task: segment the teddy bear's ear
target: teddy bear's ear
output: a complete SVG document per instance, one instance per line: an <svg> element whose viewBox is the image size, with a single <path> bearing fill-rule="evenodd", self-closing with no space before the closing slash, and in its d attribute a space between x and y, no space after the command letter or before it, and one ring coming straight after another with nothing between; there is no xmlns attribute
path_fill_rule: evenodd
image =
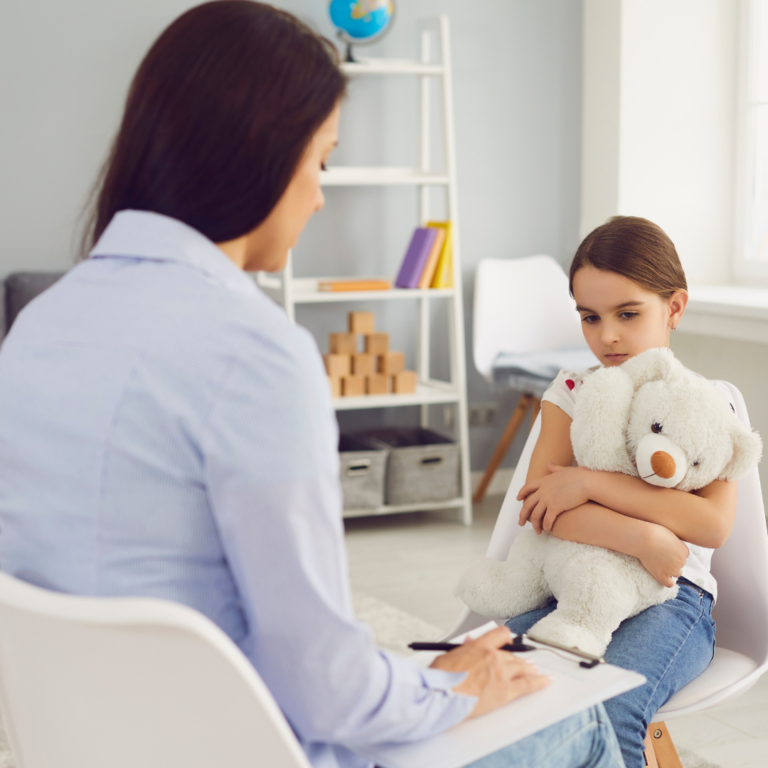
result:
<svg viewBox="0 0 768 768"><path fill-rule="evenodd" d="M670 348L655 348L646 351L625 362L621 367L633 382L635 391L648 382L664 379L671 379L684 372L685 368L675 357Z"/></svg>
<svg viewBox="0 0 768 768"><path fill-rule="evenodd" d="M762 441L758 433L752 431L748 428L738 419L733 419L733 424L731 432L731 437L733 445L733 454L731 459L717 479L732 481L738 481L747 475L759 463L762 452Z"/></svg>

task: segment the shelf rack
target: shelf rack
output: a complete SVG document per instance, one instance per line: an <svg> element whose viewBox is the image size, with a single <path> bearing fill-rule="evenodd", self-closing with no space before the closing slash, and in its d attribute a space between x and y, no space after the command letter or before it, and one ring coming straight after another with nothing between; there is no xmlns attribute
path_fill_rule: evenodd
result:
<svg viewBox="0 0 768 768"><path fill-rule="evenodd" d="M445 188L448 217L452 221L453 255L453 289L393 289L384 291L322 292L316 287L320 278L294 278L293 273L293 255L289 255L287 266L280 276L257 273L256 279L260 287L283 306L292 322L296 322L295 307L300 304L372 301L417 301L419 305L419 325L416 368L419 381L415 394L337 398L334 402L337 411L390 407L421 406L421 426L429 427L429 405L450 404L455 405L460 455L461 496L438 502L425 502L403 505L386 505L372 509L344 510L345 518L417 511L458 509L466 526L472 523L465 353L459 218L458 213L449 21L445 15L420 22L420 60L363 59L341 65L344 72L352 77L400 75L418 76L420 85L419 168L381 167L332 167L321 173L322 186L417 186L419 190L419 220L423 225L430 219L429 190L433 187ZM450 379L446 381L435 380L430 376L431 301L442 301L448 317L450 364ZM443 169L431 169L431 90L437 80L442 102L441 114L443 133ZM433 44L439 42L440 60L433 60ZM393 273L399 265L399 261L393 265Z"/></svg>

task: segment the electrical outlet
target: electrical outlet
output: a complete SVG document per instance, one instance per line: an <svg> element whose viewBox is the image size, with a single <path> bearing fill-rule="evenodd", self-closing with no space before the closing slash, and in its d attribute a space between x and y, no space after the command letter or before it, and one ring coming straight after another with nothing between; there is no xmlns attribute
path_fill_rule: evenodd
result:
<svg viewBox="0 0 768 768"><path fill-rule="evenodd" d="M482 403L469 406L469 427L491 426L495 423L497 415L497 403Z"/></svg>
<svg viewBox="0 0 768 768"><path fill-rule="evenodd" d="M453 429L454 425L454 405L444 405L443 408L443 424L444 428L449 430Z"/></svg>

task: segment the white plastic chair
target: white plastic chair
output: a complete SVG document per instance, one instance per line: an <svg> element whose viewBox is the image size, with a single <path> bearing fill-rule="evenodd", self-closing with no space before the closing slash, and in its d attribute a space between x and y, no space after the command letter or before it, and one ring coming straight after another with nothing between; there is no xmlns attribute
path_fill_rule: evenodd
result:
<svg viewBox="0 0 768 768"><path fill-rule="evenodd" d="M474 495L474 502L480 501L530 409L533 423L538 413L542 394L560 369L583 370L598 363L585 343L573 301L568 298L568 279L559 264L550 256L537 255L518 259L483 259L476 270L473 325L473 348L475 367L485 379L523 393Z"/></svg>
<svg viewBox="0 0 768 768"><path fill-rule="evenodd" d="M309 768L309 762L269 691L244 655L218 627L196 611L174 603L152 599L108 599L63 595L35 587L0 573L0 708L18 768L167 768L171 766L245 768Z"/></svg>
<svg viewBox="0 0 768 768"><path fill-rule="evenodd" d="M712 571L718 583L718 598L712 613L717 625L716 639L717 643L713 660L705 672L673 696L656 714L660 721L664 721L713 707L736 697L747 691L768 668L768 535L762 494L758 472L756 467L747 477L739 481L737 509L734 527L727 543L713 554ZM499 560L506 560L513 541L522 528L517 524L521 503L515 499L525 481L532 452L540 432L540 417L531 431L499 514L486 555ZM487 619L465 607L446 640L487 623ZM750 423L743 397L734 385L722 381L729 389L737 414L746 425ZM666 738L666 731L662 722L653 724L649 732L659 731Z"/></svg>

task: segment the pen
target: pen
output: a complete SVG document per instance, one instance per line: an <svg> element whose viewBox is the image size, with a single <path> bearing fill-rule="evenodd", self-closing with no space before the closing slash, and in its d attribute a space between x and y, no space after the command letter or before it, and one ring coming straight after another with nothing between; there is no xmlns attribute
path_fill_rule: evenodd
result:
<svg viewBox="0 0 768 768"><path fill-rule="evenodd" d="M442 642L413 642L408 647L417 651L449 651L453 649L461 647L462 644ZM501 650L513 652L523 652L535 650L535 646L527 645L516 637L514 642L500 646Z"/></svg>
<svg viewBox="0 0 768 768"><path fill-rule="evenodd" d="M580 667L591 668L606 663L604 658L585 653L576 648L571 648L555 643L542 640L535 637L530 638L543 646L542 650L547 650L564 652L582 659L579 663ZM414 651L448 651L462 646L460 644L443 642L415 642L408 645ZM514 637L513 642L500 646L501 650L519 653L536 650L536 646L525 644L526 634L519 634Z"/></svg>

